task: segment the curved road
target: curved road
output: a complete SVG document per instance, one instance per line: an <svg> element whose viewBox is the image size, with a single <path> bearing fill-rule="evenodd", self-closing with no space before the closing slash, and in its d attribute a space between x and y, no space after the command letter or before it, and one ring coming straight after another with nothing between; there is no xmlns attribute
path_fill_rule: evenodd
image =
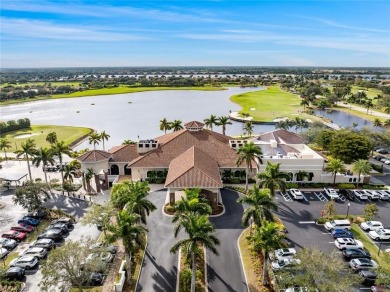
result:
<svg viewBox="0 0 390 292"><path fill-rule="evenodd" d="M217 256L207 252L207 257L208 287L209 291L237 291L242 292L247 291L245 277L242 268L237 245L237 240L243 229L241 226L241 219L243 211L242 205L236 203L238 196L236 192L228 190L222 190L222 196L226 211L224 215L210 219L216 227L215 235L220 239L221 243L218 249L220 255ZM174 238L171 217L165 216L161 212L166 196L166 191L162 190L150 193L149 198L156 206L157 210L151 213L147 220L149 232L148 233L148 246L144 260L138 285L136 289L137 292L142 291L149 292L153 291L176 292L178 254L170 254L169 250L172 246L179 238ZM186 236L182 232L179 237Z"/></svg>

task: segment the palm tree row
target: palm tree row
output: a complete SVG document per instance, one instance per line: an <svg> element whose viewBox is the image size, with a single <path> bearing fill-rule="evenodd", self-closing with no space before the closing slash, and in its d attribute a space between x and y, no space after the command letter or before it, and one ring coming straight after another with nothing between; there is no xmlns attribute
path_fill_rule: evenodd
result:
<svg viewBox="0 0 390 292"><path fill-rule="evenodd" d="M96 146L97 144L98 146L101 141L103 144L103 150L105 150L105 141L109 141L107 140L111 137L104 131L103 130L100 134L95 132L90 134L88 137L89 143L89 144L93 144L94 148L94 150L96 150Z"/></svg>
<svg viewBox="0 0 390 292"><path fill-rule="evenodd" d="M295 126L296 133L299 128L301 133L302 132L304 128L308 128L309 124L307 121L307 120L297 117L293 120L289 119L282 120L276 123L275 128L277 128L287 130Z"/></svg>
<svg viewBox="0 0 390 292"><path fill-rule="evenodd" d="M180 230L184 230L188 237L180 240L172 246L170 252L175 253L180 250L184 250L186 258L190 259L192 271L191 276L191 292L195 292L196 274L197 262L198 256L202 253L204 248L218 255L218 252L216 246L220 244L220 240L212 234L215 229L211 222L209 220L209 214L211 214L211 208L207 201L200 197L200 189L194 188L196 189L187 189L185 190L186 197L177 202L174 207L175 213L172 222L175 223L174 232L175 238L179 234Z"/></svg>
<svg viewBox="0 0 390 292"><path fill-rule="evenodd" d="M222 116L218 117L212 114L208 118L204 119L204 122L206 126L207 127L211 130L213 130L213 125L218 126L222 126L222 134L225 135L227 125L231 125L232 123L229 118L228 116Z"/></svg>
<svg viewBox="0 0 390 292"><path fill-rule="evenodd" d="M164 119L160 120L160 130L165 132L164 133L165 135L168 130L178 131L182 129L183 129L182 122L181 120L175 120L171 122L169 122L166 118L162 118Z"/></svg>

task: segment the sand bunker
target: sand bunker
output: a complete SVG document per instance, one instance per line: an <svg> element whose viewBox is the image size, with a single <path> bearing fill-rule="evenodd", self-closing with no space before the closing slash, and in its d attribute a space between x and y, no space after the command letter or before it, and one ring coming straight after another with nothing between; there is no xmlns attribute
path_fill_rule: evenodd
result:
<svg viewBox="0 0 390 292"><path fill-rule="evenodd" d="M27 134L23 134L17 135L13 138L17 139L21 139L28 138L39 134L35 133L25 133Z"/></svg>

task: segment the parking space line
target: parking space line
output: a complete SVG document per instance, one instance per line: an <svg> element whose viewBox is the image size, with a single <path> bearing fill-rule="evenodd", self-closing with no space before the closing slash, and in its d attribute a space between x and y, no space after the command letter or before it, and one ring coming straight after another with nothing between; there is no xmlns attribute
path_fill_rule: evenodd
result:
<svg viewBox="0 0 390 292"><path fill-rule="evenodd" d="M300 224L313 224L316 222L314 221L299 221Z"/></svg>
<svg viewBox="0 0 390 292"><path fill-rule="evenodd" d="M287 194L287 191L286 193L280 192L279 192L284 199L285 201L289 202L293 201L291 197Z"/></svg>
<svg viewBox="0 0 390 292"><path fill-rule="evenodd" d="M342 195L339 195L340 201L345 202L346 201L346 197Z"/></svg>
<svg viewBox="0 0 390 292"><path fill-rule="evenodd" d="M320 192L318 193L314 192L314 194L318 197L320 201L325 202L323 201L328 201L328 199L324 196L325 195Z"/></svg>
<svg viewBox="0 0 390 292"><path fill-rule="evenodd" d="M302 192L303 199L306 201L308 201L308 200Z"/></svg>

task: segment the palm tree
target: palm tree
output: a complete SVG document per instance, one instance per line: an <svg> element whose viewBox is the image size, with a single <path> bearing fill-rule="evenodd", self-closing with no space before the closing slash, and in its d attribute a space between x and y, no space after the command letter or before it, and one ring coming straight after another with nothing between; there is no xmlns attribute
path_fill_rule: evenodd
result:
<svg viewBox="0 0 390 292"><path fill-rule="evenodd" d="M193 189L186 189L184 190L186 197L180 200L175 203L174 208L175 213L172 219L172 222L177 222L184 214L195 213L202 215L209 215L212 211L211 207L207 201L199 196L200 194L200 188L195 188Z"/></svg>
<svg viewBox="0 0 390 292"><path fill-rule="evenodd" d="M226 129L226 125L232 125L232 123L229 118L228 116L222 116L218 118L217 125L222 126L222 134L225 135Z"/></svg>
<svg viewBox="0 0 390 292"><path fill-rule="evenodd" d="M273 221L273 215L271 210L276 211L278 210L278 207L270 196L269 191L265 189L259 189L255 184L253 188L249 193L241 197L237 200L238 203L250 205L245 210L242 219L242 224L245 228L247 226L251 218L257 226L260 226L263 220ZM252 234L252 225L250 225L251 229Z"/></svg>
<svg viewBox="0 0 390 292"><path fill-rule="evenodd" d="M352 166L352 169L353 171L358 173L358 180L356 184L356 186L357 188L360 181L360 178L361 174L367 175L371 172L372 168L371 164L366 160L362 159L355 161Z"/></svg>
<svg viewBox="0 0 390 292"><path fill-rule="evenodd" d="M308 106L310 104L308 100L306 99L302 99L301 103L299 104L304 107L304 111L307 105Z"/></svg>
<svg viewBox="0 0 390 292"><path fill-rule="evenodd" d="M100 134L100 138L103 144L103 150L105 150L105 145L104 141L108 141L108 140L110 137L111 136L104 131L103 130Z"/></svg>
<svg viewBox="0 0 390 292"><path fill-rule="evenodd" d="M308 178L309 177L309 173L307 171L301 170L296 173L296 177L297 181L301 181L303 182L305 178Z"/></svg>
<svg viewBox="0 0 390 292"><path fill-rule="evenodd" d="M6 138L0 138L0 150L4 150L5 158L7 161L7 156L6 149L12 148L11 147L11 142Z"/></svg>
<svg viewBox="0 0 390 292"><path fill-rule="evenodd" d="M64 171L62 163L64 154L70 156L72 151L70 147L67 145L66 145L64 141L58 141L54 144L53 144L51 149L54 155L58 157L60 164L60 169L62 180L62 184L64 184L64 178L63 171ZM64 193L64 190L61 191Z"/></svg>
<svg viewBox="0 0 390 292"><path fill-rule="evenodd" d="M364 103L367 110L367 115L368 113L369 109L373 107L374 105L371 99L369 99L364 102L366 103Z"/></svg>
<svg viewBox="0 0 390 292"><path fill-rule="evenodd" d="M36 147L35 141L31 139L27 139L24 143L21 143L21 149L16 150L14 153L18 155L15 157L19 158L24 155L26 158L28 168L29 176L29 177L32 182L32 178L31 171L29 161L29 156L33 157L34 156L36 155L37 151L35 147Z"/></svg>
<svg viewBox="0 0 390 292"><path fill-rule="evenodd" d="M64 180L65 180L71 183L73 182L73 178L77 175L77 171L76 168L69 164L68 164L64 166Z"/></svg>
<svg viewBox="0 0 390 292"><path fill-rule="evenodd" d="M278 129L290 130L289 129L290 127L287 121L283 120L281 120L275 124L275 128Z"/></svg>
<svg viewBox="0 0 390 292"><path fill-rule="evenodd" d="M91 180L94 176L94 170L92 168L88 168L85 174L85 179L87 187L87 192L90 193L91 191Z"/></svg>
<svg viewBox="0 0 390 292"><path fill-rule="evenodd" d="M58 140L57 141L57 136L56 132L51 132L47 135L46 140L46 141L50 143L51 145L57 142Z"/></svg>
<svg viewBox="0 0 390 292"><path fill-rule="evenodd" d="M181 120L174 120L171 124L171 128L169 129L173 129L174 132L183 129L182 122Z"/></svg>
<svg viewBox="0 0 390 292"><path fill-rule="evenodd" d="M259 173L257 176L260 181L259 186L263 188L267 188L270 190L270 194L273 199L275 196L275 189L279 189L283 192L287 191L286 190L286 179L290 179L290 175L288 173L279 171L280 163L278 163L274 164L268 161L267 160L267 165L264 173Z"/></svg>
<svg viewBox="0 0 390 292"><path fill-rule="evenodd" d="M218 119L215 114L214 116L213 114L208 118L204 119L204 122L207 127L212 131L213 129L213 125L218 125Z"/></svg>
<svg viewBox="0 0 390 292"><path fill-rule="evenodd" d="M135 142L130 139L125 139L122 143L122 145L126 145L135 144Z"/></svg>
<svg viewBox="0 0 390 292"><path fill-rule="evenodd" d="M211 234L214 230L213 226L209 220L208 215L200 215L196 213L191 213L185 215L181 218L180 223L174 231L176 238L182 226L188 235L188 238L181 239L171 248L170 252L175 253L182 248L187 252L187 256L191 256L192 271L191 284L191 292L195 292L196 275L197 255L201 252L200 245L217 255L218 253L216 246L220 244L220 240Z"/></svg>
<svg viewBox="0 0 390 292"><path fill-rule="evenodd" d="M249 169L252 170L252 162L254 161L256 162L255 158L257 157L258 158L260 163L262 163L262 161L260 158L261 154L262 156L262 152L261 148L257 147L253 142L249 142L241 147L237 150L238 157L237 158L236 165L239 167L245 160L246 166L246 178L245 176L246 181L246 185L245 190L249 189L248 188L248 177Z"/></svg>
<svg viewBox="0 0 390 292"><path fill-rule="evenodd" d="M171 128L171 123L166 120L168 119L164 118L161 120L160 121L160 129L162 132L163 130L166 135L167 130L170 130Z"/></svg>
<svg viewBox="0 0 390 292"><path fill-rule="evenodd" d="M374 126L377 127L382 127L382 123L380 119L376 118L373 123Z"/></svg>
<svg viewBox="0 0 390 292"><path fill-rule="evenodd" d="M253 133L253 125L251 121L248 121L244 124L243 131L244 129L244 133L246 133L248 137L252 137L251 136Z"/></svg>
<svg viewBox="0 0 390 292"><path fill-rule="evenodd" d="M46 183L48 184L47 175L47 167L50 163L52 165L55 163L51 149L41 147L41 148L38 149L32 161L33 165L37 166L35 167L39 167L42 162L45 178Z"/></svg>
<svg viewBox="0 0 390 292"><path fill-rule="evenodd" d="M98 145L99 144L101 140L101 136L97 133L91 133L89 136L89 144L93 144L94 146L94 150L96 150L96 145Z"/></svg>
<svg viewBox="0 0 390 292"><path fill-rule="evenodd" d="M138 224L139 220L139 214L130 213L128 210L124 209L117 214L116 220L116 224L110 225L109 224L108 228L109 233L107 233L106 241L110 243L117 241L118 239L122 239L124 245L125 251L125 255L127 274L128 276L126 277L129 285L131 282L131 259L132 255L137 249L137 248L143 244L143 238L148 229Z"/></svg>
<svg viewBox="0 0 390 292"><path fill-rule="evenodd" d="M333 184L335 184L336 180L336 177L337 173L343 173L346 171L346 167L345 166L340 159L334 159L330 160L325 169L325 171L326 171L333 174L334 178L333 180Z"/></svg>
<svg viewBox="0 0 390 292"><path fill-rule="evenodd" d="M285 237L281 230L274 222L265 222L260 226L256 228L254 234L247 237L247 238L253 245L255 251L259 252L263 251L263 277L262 281L264 286L267 285L267 262L269 252L278 248L283 247L282 240Z"/></svg>

